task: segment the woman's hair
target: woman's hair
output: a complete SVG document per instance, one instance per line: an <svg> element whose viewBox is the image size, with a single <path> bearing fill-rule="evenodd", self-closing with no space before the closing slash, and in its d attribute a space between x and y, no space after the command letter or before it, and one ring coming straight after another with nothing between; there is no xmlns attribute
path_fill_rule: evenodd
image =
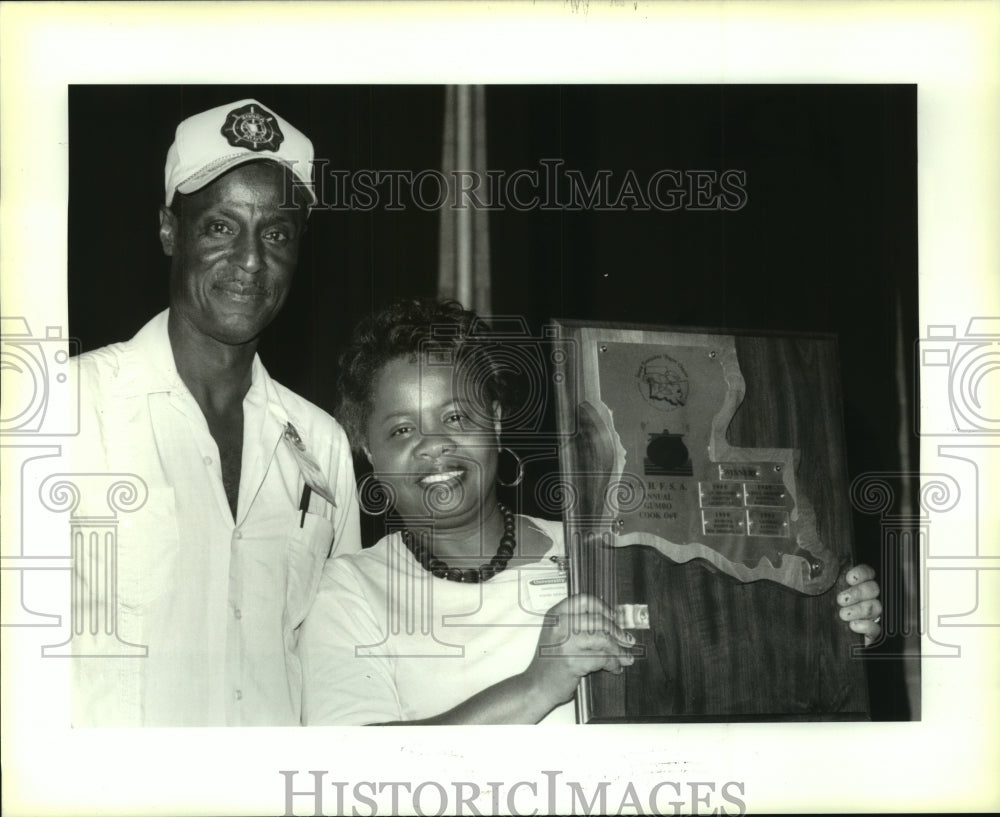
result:
<svg viewBox="0 0 1000 817"><path fill-rule="evenodd" d="M455 301L438 301L431 299L410 299L397 301L359 323L354 332L350 344L340 357L339 402L336 414L347 433L355 450L361 450L366 444L366 428L372 408L373 393L380 371L391 361L404 357L415 364L449 366L453 375L453 383L462 396L485 412L497 402L505 416L512 406L512 383L494 358L498 340L491 340L488 326L474 313Z"/></svg>

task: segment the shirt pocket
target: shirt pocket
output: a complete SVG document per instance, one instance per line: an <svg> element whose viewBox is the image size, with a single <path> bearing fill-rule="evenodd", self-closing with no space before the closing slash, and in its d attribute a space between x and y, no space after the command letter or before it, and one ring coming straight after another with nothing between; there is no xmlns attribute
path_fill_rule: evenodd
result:
<svg viewBox="0 0 1000 817"><path fill-rule="evenodd" d="M178 578L178 566L180 562L180 540L174 489L167 486L157 486L150 489L150 496L145 506L136 513L121 519L116 529L114 567L118 601L124 611L143 611L163 596L168 596L174 591Z"/></svg>
<svg viewBox="0 0 1000 817"><path fill-rule="evenodd" d="M289 539L286 609L289 627L294 630L302 623L315 597L321 577L324 564L330 552L333 541L333 523L320 514L296 512L294 526Z"/></svg>

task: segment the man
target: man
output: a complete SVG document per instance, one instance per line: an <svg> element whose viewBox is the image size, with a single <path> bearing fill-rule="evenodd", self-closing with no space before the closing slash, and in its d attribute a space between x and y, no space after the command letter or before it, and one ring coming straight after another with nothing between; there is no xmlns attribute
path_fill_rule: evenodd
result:
<svg viewBox="0 0 1000 817"><path fill-rule="evenodd" d="M179 124L165 167L166 199L160 213L159 239L170 262L169 309L152 319L132 340L89 352L78 359L82 406L80 437L72 452L75 473L119 474L137 486L133 506L122 508L115 555L88 544L74 554L74 610L108 610L106 628L74 626L73 652L74 725L298 725L301 673L296 651L299 626L313 600L325 559L361 548L350 447L341 428L328 414L271 380L256 354L260 334L281 309L291 284L310 202L313 144L292 125L255 100L247 99L197 114ZM78 514L99 513L108 496L82 494ZM291 207L285 196L310 199Z"/></svg>

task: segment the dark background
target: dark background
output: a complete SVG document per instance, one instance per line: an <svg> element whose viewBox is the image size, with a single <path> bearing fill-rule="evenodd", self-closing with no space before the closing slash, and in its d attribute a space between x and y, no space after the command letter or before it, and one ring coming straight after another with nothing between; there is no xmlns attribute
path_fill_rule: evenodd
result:
<svg viewBox="0 0 1000 817"><path fill-rule="evenodd" d="M609 169L617 182L631 169L643 181L659 169L745 170L747 203L740 211L499 211L489 214L493 314L522 315L534 333L550 318L836 334L840 348L850 478L872 471L917 470L911 408L915 387L910 356L917 334L916 86L491 86L486 89L488 168L538 170L541 159L560 159L589 178L599 169ZM130 337L167 303L167 264L157 238L157 210L163 199L163 164L177 123L191 114L245 97L255 97L306 133L330 169L439 169L445 92L441 86L71 86L69 97L69 329L86 350ZM259 352L273 377L329 411L335 406L336 359L358 318L397 297L436 294L439 213L409 206L403 211L315 211L303 244L297 279L283 312L266 333ZM873 718L910 718L899 660L869 661ZM881 564L879 518L854 514L857 558L876 566ZM908 462L900 453L900 439L915 450ZM884 652L899 651L898 639L889 639Z"/></svg>

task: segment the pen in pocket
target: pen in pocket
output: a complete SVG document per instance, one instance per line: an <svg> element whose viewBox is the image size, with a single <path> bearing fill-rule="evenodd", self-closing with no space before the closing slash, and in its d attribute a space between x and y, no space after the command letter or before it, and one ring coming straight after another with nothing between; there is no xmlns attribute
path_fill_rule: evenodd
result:
<svg viewBox="0 0 1000 817"><path fill-rule="evenodd" d="M309 507L312 490L308 483L306 483L303 488L302 495L300 500L299 509L301 511L300 524L300 528L304 528L304 522L306 513Z"/></svg>

